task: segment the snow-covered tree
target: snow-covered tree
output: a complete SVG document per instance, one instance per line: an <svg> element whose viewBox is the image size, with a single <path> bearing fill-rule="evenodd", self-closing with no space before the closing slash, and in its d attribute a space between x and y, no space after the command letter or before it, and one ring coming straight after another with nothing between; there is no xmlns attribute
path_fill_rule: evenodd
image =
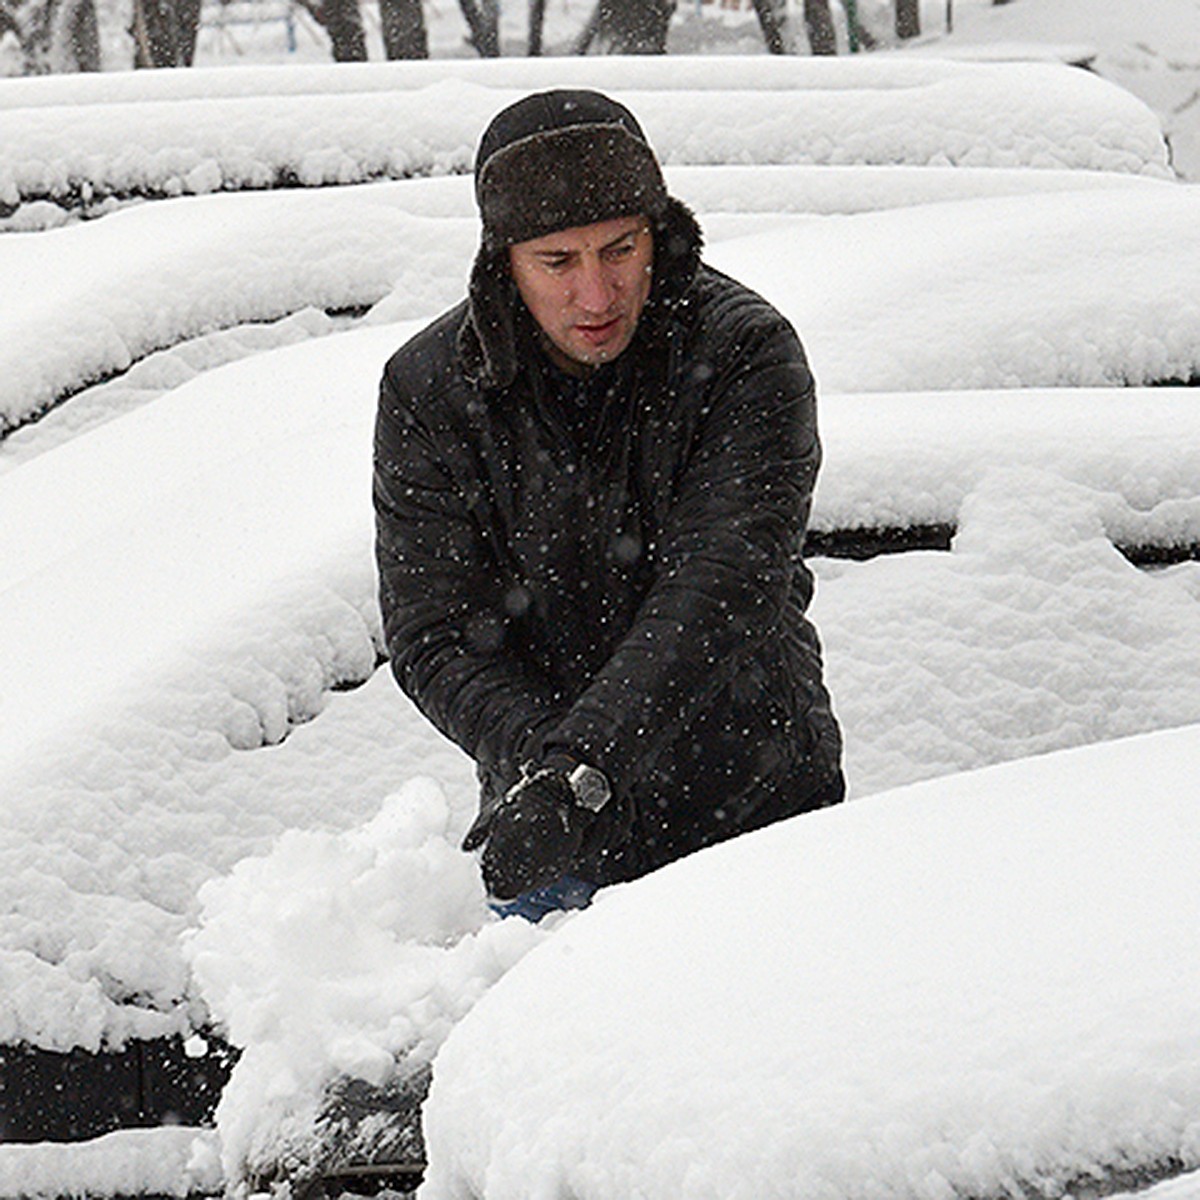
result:
<svg viewBox="0 0 1200 1200"><path fill-rule="evenodd" d="M6 33L14 36L19 47L22 71L27 74L100 70L101 64L99 25L94 0L0 0L0 38Z"/></svg>

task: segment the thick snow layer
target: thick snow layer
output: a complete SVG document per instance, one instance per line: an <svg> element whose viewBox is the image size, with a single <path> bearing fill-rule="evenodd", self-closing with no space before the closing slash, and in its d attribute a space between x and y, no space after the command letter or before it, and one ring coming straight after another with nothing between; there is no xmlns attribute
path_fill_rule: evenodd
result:
<svg viewBox="0 0 1200 1200"><path fill-rule="evenodd" d="M210 1130L168 1127L160 1129L130 1129L67 1147L57 1144L0 1145L0 1196L36 1200L56 1200L60 1197L149 1195L180 1198L217 1192L222 1180L216 1135Z"/></svg>
<svg viewBox="0 0 1200 1200"><path fill-rule="evenodd" d="M246 1047L217 1110L227 1176L232 1180L249 1163L278 1161L281 1143L306 1145L322 1085L345 1073L381 1084L391 1075L397 1055L428 1062L473 1002L553 927L490 920L476 861L457 850L463 827L436 783L428 779L410 782L369 822L340 835L296 830L283 835L267 857L244 859L228 877L208 883L201 892L203 926L187 942L188 957L211 1009L237 1043Z"/></svg>
<svg viewBox="0 0 1200 1200"><path fill-rule="evenodd" d="M784 310L802 332L819 383L834 391L1137 384L1200 375L1200 190L1181 186L1152 195L1100 191L1003 197L821 220L780 217L778 227L762 234L716 242L709 253L710 262L754 287Z"/></svg>
<svg viewBox="0 0 1200 1200"><path fill-rule="evenodd" d="M1159 194L1173 182L1144 176L1130 176L1118 172L988 167L887 165L870 167L830 165L812 166L781 165L753 166L727 164L716 167L668 167L665 174L671 190L701 214L769 212L780 213L851 214L978 197L1056 192L1085 192L1095 189L1153 189ZM407 195L412 196L431 184L447 185L453 181L410 180Z"/></svg>
<svg viewBox="0 0 1200 1200"><path fill-rule="evenodd" d="M338 324L318 308L305 308L275 322L244 324L189 339L141 359L115 378L72 395L71 402L43 415L38 421L13 430L0 443L0 474L83 433L155 399L203 373L230 362L281 346L290 345L334 331Z"/></svg>
<svg viewBox="0 0 1200 1200"><path fill-rule="evenodd" d="M1051 64L895 64L867 59L823 64L815 73L801 58L780 61L797 67L794 87L765 90L629 90L619 86L621 63L610 86L637 112L664 163L890 163L1111 170L1169 177L1167 151L1155 113L1131 94L1078 70ZM296 184L312 186L468 170L479 133L493 114L523 93L524 87L485 87L466 69L461 79L442 78L419 89L232 97L0 108L0 202L14 207L24 199L71 197L86 202L112 195L161 196ZM557 81L577 86L573 66L557 59Z"/></svg>
<svg viewBox="0 0 1200 1200"><path fill-rule="evenodd" d="M292 726L325 709L332 685L366 680L375 668L377 635L368 488L371 399L378 368L398 334L392 329L348 336L349 356L320 356L329 339L289 349L290 364L241 363L204 377L156 404L73 441L0 479L13 511L37 511L41 496L46 519L35 538L23 524L4 558L13 571L0 590L0 700L5 819L0 838L1 1039L62 1048L186 1028L198 1018L176 938L193 916L199 883L292 826L343 826L358 820L412 772L428 771L447 783L464 826L474 802L467 761L409 709L385 679L387 703L371 703L368 687L342 697L315 741L297 734L273 752L238 752L282 740Z"/></svg>
<svg viewBox="0 0 1200 1200"><path fill-rule="evenodd" d="M945 56L1022 58L1042 47L1085 41L1091 48L1091 69L1142 98L1158 112L1172 146L1174 167L1188 179L1200 179L1200 13L1195 0L1154 0L1153 4L1097 3L1092 0L1041 0L1003 5L968 3L954 3L955 29L951 36L943 36L939 19L924 22L929 37L905 53Z"/></svg>
<svg viewBox="0 0 1200 1200"><path fill-rule="evenodd" d="M181 341L244 322L272 320L309 306L331 309L366 306L386 296L402 276L403 302L393 302L394 317L432 314L464 284L477 231L474 224L409 215L383 200L330 192L195 198L122 210L99 221L36 233L0 237L0 432L29 418L63 394L127 369L138 358Z"/></svg>
<svg viewBox="0 0 1200 1200"><path fill-rule="evenodd" d="M408 706L375 660L379 638L370 553L369 446L378 368L413 325L331 335L229 364L0 475L0 506L38 519L0 525L0 773L7 785L0 843L0 932L5 976L0 1035L48 1046L87 1045L188 1026L206 1016L176 940L197 918L196 889L290 829L348 829L416 773L441 782L460 833L475 805L471 765ZM828 650L830 680L846 730L854 794L1032 752L1200 719L1200 572L1193 565L1148 577L1128 566L1108 540L1168 546L1200 540L1196 487L1200 412L1190 389L1147 391L915 394L822 397L826 461L813 515L816 528L946 521L961 528L954 552L858 564L818 561L817 619ZM329 688L371 677L369 684L344 694Z"/></svg>
<svg viewBox="0 0 1200 1200"><path fill-rule="evenodd" d="M952 553L927 552L877 558L865 563L821 563L813 615L825 642L828 680L844 729L852 788L858 796L906 781L1182 723L1200 723L1200 608L1180 578L1137 571L1114 549L1104 529L1105 512L1117 498L1038 469L1001 467L986 471L961 502ZM1196 514L1194 495L1183 503Z"/></svg>
<svg viewBox="0 0 1200 1200"><path fill-rule="evenodd" d="M1034 468L1087 487L1096 495L1096 511L1107 537L1119 546L1179 549L1195 544L1200 531L1200 416L1196 411L1198 392L1195 388L1043 389L1000 391L822 394L818 404L825 456L809 527L821 531L957 524L965 497L979 486L985 472L1000 466Z"/></svg>
<svg viewBox="0 0 1200 1200"><path fill-rule="evenodd" d="M927 86L962 75L962 64L928 58L870 57L842 59L778 56L756 58L751 72L744 57L707 54L701 57L617 56L522 59L448 59L402 62L289 64L285 71L276 66L207 67L178 72L114 72L85 76L33 76L6 80L0 90L0 108L60 107L267 96L365 94L384 91L417 91L447 80L473 82L490 88L531 90L564 86L646 92L906 89Z"/></svg>
<svg viewBox="0 0 1200 1200"><path fill-rule="evenodd" d="M608 894L562 927L501 980L454 1030L437 1059L425 1124L431 1161L422 1199L544 1197L902 1197L923 1200L1047 1191L1111 1172L1200 1163L1200 904L1194 878L1200 819L1192 784L1200 764L1200 735L1194 728L967 774L796 819L699 854Z"/></svg>
<svg viewBox="0 0 1200 1200"><path fill-rule="evenodd" d="M672 178L706 224L712 262L758 287L793 319L806 341L820 385L827 391L1136 383L1194 376L1200 367L1200 192L1190 186L1093 173L928 171L855 168L796 176L793 169L692 168ZM193 197L129 208L94 222L0 239L0 304L0 429L17 426L45 407L165 346L244 322L268 321L310 306L331 309L377 305L373 321L429 317L461 298L479 235L468 181L446 178L302 193ZM808 195L814 208L853 212L834 217L783 215Z"/></svg>

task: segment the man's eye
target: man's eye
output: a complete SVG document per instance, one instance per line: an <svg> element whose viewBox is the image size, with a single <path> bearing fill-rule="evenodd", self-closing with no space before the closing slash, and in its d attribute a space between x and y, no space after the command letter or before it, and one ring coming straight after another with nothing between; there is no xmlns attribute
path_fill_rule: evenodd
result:
<svg viewBox="0 0 1200 1200"><path fill-rule="evenodd" d="M619 260L629 256L632 252L634 248L632 243L624 243L617 246L611 247L606 251L606 255L610 261Z"/></svg>

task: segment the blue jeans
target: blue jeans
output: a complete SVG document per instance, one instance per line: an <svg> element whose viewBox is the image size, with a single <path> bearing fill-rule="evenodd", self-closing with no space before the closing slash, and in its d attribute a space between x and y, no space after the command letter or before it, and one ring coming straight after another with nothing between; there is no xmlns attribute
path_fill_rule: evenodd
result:
<svg viewBox="0 0 1200 1200"><path fill-rule="evenodd" d="M533 923L537 923L550 912L586 908L599 886L567 874L553 883L522 894L510 901L489 903L492 910L503 917L519 916Z"/></svg>

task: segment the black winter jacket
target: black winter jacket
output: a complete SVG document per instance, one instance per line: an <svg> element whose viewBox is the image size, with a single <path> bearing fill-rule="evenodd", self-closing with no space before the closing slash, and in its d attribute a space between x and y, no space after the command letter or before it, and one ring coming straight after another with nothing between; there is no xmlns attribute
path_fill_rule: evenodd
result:
<svg viewBox="0 0 1200 1200"><path fill-rule="evenodd" d="M789 323L757 294L699 263L699 235L687 211L674 201L667 228L656 229L653 287L634 340L621 356L575 387L549 365L515 294L510 378L497 380L480 348L478 303L458 305L398 350L384 372L376 435L377 556L386 642L396 680L434 724L477 760L486 814L528 761L562 755L600 767L636 813L631 837L576 865L576 873L599 884L634 877L706 844L842 797L840 736L823 682L819 639L805 616L813 581L799 554L820 456L813 384L799 341Z"/></svg>

